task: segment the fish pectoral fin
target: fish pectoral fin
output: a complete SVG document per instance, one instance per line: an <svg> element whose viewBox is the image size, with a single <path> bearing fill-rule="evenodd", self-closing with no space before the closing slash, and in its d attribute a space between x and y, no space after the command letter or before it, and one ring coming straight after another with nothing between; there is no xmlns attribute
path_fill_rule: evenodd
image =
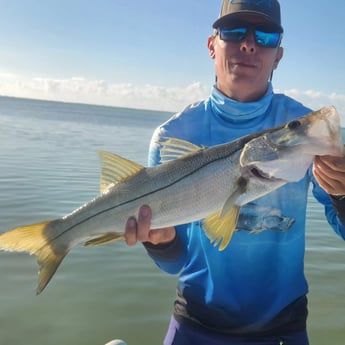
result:
<svg viewBox="0 0 345 345"><path fill-rule="evenodd" d="M109 188L113 186L117 183L124 180L129 177L134 175L144 169L145 167L132 161L115 154L105 151L97 151L100 157L101 163L101 177L100 190L102 194Z"/></svg>
<svg viewBox="0 0 345 345"><path fill-rule="evenodd" d="M226 213L222 215L222 211L218 211L204 219L203 227L207 236L214 245L215 246L219 245L219 250L221 251L225 249L229 244L236 227L239 215L240 207L235 205Z"/></svg>
<svg viewBox="0 0 345 345"><path fill-rule="evenodd" d="M164 137L158 143L160 146L160 163L164 163L180 158L189 154L194 153L201 150L205 148L194 144L188 141L176 138Z"/></svg>
<svg viewBox="0 0 345 345"><path fill-rule="evenodd" d="M240 196L246 192L247 187L248 183L248 179L244 178L242 176L238 178L237 183L237 187L235 191L229 196L224 205L221 212L220 217L221 218L222 218L226 215L232 210L236 203L236 201Z"/></svg>
<svg viewBox="0 0 345 345"><path fill-rule="evenodd" d="M119 240L123 240L124 238L123 234L113 233L108 233L95 238L90 240L85 243L84 246L87 247L102 245Z"/></svg>
<svg viewBox="0 0 345 345"><path fill-rule="evenodd" d="M65 246L54 247L52 235L54 229L54 225L59 225L60 220L53 220L24 226L13 229L0 235L0 250L3 250L13 252L27 252L36 256L39 267L39 279L36 293L40 294L49 282L65 256L68 252L68 248L64 247Z"/></svg>

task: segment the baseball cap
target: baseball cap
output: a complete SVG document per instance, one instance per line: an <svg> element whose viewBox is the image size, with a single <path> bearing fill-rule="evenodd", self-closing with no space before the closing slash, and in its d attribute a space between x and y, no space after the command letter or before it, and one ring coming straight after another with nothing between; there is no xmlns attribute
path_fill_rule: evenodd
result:
<svg viewBox="0 0 345 345"><path fill-rule="evenodd" d="M272 27L279 32L283 32L283 28L281 25L281 20L280 5L277 0L223 0L221 11L219 17L213 24L213 28L217 29L234 20L238 17L244 14L250 14L259 16L263 17L265 21L272 25Z"/></svg>

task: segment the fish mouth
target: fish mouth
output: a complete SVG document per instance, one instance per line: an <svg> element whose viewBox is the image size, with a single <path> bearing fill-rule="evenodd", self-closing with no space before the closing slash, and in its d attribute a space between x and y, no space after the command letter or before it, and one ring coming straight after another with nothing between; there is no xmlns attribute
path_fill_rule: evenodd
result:
<svg viewBox="0 0 345 345"><path fill-rule="evenodd" d="M271 175L266 173L255 166L256 167L253 167L249 170L251 175L262 180L274 182L278 181L282 181L282 179L277 178Z"/></svg>

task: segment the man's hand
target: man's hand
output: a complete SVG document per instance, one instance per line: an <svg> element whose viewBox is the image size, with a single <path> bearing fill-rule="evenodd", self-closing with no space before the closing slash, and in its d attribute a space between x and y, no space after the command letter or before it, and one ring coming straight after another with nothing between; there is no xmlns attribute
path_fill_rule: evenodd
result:
<svg viewBox="0 0 345 345"><path fill-rule="evenodd" d="M125 233L125 240L128 246L132 246L138 242L149 242L155 245L168 243L174 240L176 233L175 229L176 228L172 227L161 229L150 230L151 222L151 218L152 214L149 206L142 206L139 211L138 220L133 217L129 218L126 224Z"/></svg>
<svg viewBox="0 0 345 345"><path fill-rule="evenodd" d="M313 167L313 173L316 179L320 185L328 194L333 195L345 195L345 157L323 156L316 156Z"/></svg>

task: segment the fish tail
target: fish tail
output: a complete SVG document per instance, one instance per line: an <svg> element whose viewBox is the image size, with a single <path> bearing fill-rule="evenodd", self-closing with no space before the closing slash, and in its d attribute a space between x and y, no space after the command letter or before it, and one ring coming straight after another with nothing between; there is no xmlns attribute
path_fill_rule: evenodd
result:
<svg viewBox="0 0 345 345"><path fill-rule="evenodd" d="M60 224L62 220L54 220L52 221L47 221L15 228L0 235L0 250L10 251L11 252L27 252L36 256L39 267L39 277L37 289L36 291L37 295L41 293L49 282L63 259L69 251L68 247L62 245L53 247L53 242L52 233L54 233L54 228Z"/></svg>

